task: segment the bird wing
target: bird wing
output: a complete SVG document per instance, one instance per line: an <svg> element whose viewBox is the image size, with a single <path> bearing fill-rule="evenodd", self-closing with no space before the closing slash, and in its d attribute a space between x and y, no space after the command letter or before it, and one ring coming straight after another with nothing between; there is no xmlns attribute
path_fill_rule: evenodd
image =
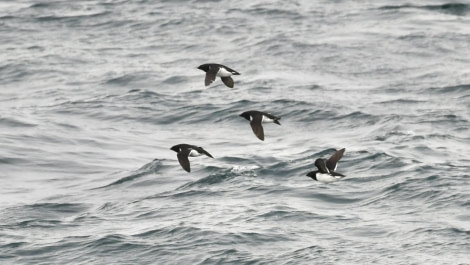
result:
<svg viewBox="0 0 470 265"><path fill-rule="evenodd" d="M213 158L213 156L208 152L201 147L198 147L197 151L200 153L206 154L205 155L210 157Z"/></svg>
<svg viewBox="0 0 470 265"><path fill-rule="evenodd" d="M226 66L222 65L219 66L223 67L229 72L234 75L240 75L240 73Z"/></svg>
<svg viewBox="0 0 470 265"><path fill-rule="evenodd" d="M180 164L185 171L190 172L190 164L188 156L189 156L190 149L185 149L178 153L177 156L178 160Z"/></svg>
<svg viewBox="0 0 470 265"><path fill-rule="evenodd" d="M217 67L210 67L208 71L206 72L205 81L205 86L207 86L211 84L211 83L215 81L216 77L216 76L218 69Z"/></svg>
<svg viewBox="0 0 470 265"><path fill-rule="evenodd" d="M250 123L251 126L254 133L259 139L264 141L264 131L261 123L262 121L262 116L260 115L254 115L252 120Z"/></svg>
<svg viewBox="0 0 470 265"><path fill-rule="evenodd" d="M234 87L234 83L233 79L229 76L227 77L221 77L221 79L226 86L230 88L233 88Z"/></svg>
<svg viewBox="0 0 470 265"><path fill-rule="evenodd" d="M281 125L279 121L281 118L282 117L278 117L273 115L269 113L263 113L263 115L264 115L270 119L272 119L274 123L279 124L277 125Z"/></svg>
<svg viewBox="0 0 470 265"><path fill-rule="evenodd" d="M340 150L339 150L332 155L326 162L326 165L330 172L331 171L335 171L337 167L338 162L342 157L345 151L345 148L344 148Z"/></svg>
<svg viewBox="0 0 470 265"><path fill-rule="evenodd" d="M339 179L346 177L346 176L340 173L336 172L330 172L331 175L336 178Z"/></svg>
<svg viewBox="0 0 470 265"><path fill-rule="evenodd" d="M330 171L327 167L325 163L324 159L317 159L316 163L315 164L319 170L320 173L330 173Z"/></svg>

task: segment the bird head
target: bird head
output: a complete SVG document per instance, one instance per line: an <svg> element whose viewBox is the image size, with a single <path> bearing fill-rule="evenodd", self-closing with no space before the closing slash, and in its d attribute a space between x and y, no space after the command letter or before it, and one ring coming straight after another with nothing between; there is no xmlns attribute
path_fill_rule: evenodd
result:
<svg viewBox="0 0 470 265"><path fill-rule="evenodd" d="M246 119L250 121L250 114L247 112L242 112L244 113L240 114L240 116L245 118Z"/></svg>
<svg viewBox="0 0 470 265"><path fill-rule="evenodd" d="M170 149L178 153L180 150L180 148L176 145L170 148Z"/></svg>
<svg viewBox="0 0 470 265"><path fill-rule="evenodd" d="M205 72L208 72L210 67L208 64L205 64L201 65L197 68Z"/></svg>
<svg viewBox="0 0 470 265"><path fill-rule="evenodd" d="M310 172L305 176L307 176L313 179L313 180L317 180L316 175L316 171L312 171Z"/></svg>

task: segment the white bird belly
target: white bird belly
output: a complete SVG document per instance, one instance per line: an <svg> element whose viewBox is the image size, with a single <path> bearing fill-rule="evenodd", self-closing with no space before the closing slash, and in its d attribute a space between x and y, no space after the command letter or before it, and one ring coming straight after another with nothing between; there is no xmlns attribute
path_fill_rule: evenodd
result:
<svg viewBox="0 0 470 265"><path fill-rule="evenodd" d="M202 154L195 150L191 150L189 154L189 156L194 157L201 156Z"/></svg>
<svg viewBox="0 0 470 265"><path fill-rule="evenodd" d="M217 73L217 76L222 77L228 77L232 75L233 74L225 69L226 68L221 67Z"/></svg>
<svg viewBox="0 0 470 265"><path fill-rule="evenodd" d="M341 178L338 178L329 174L321 173L316 173L316 177L317 181L325 183L329 183L338 181Z"/></svg>
<svg viewBox="0 0 470 265"><path fill-rule="evenodd" d="M270 123L274 122L274 120L269 118L268 117L263 115L262 118L262 123Z"/></svg>

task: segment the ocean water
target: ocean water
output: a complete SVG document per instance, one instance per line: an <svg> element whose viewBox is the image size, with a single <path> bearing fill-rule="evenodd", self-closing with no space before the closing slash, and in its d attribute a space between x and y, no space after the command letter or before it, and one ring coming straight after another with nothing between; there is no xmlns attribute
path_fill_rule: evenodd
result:
<svg viewBox="0 0 470 265"><path fill-rule="evenodd" d="M216 1L43 1L21 0L0 2L0 264L470 264L470 3L463 1L268 1L264 0ZM340 148L347 148L337 170L348 177L331 185L315 182L306 176L317 157L326 158ZM224 64L242 73L234 77L235 88L227 88L219 79L205 88L203 73L196 66L211 62ZM239 114L248 110L261 110L280 116L282 125L265 124L265 141L257 140L248 123ZM182 143L200 145L215 157L191 157L192 173L184 172L170 146Z"/></svg>

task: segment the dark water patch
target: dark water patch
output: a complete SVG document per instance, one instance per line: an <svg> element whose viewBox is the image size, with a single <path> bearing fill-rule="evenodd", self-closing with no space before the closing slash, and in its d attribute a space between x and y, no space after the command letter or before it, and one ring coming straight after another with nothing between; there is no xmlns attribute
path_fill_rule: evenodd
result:
<svg viewBox="0 0 470 265"><path fill-rule="evenodd" d="M125 205L121 203L117 202L108 202L104 203L97 208L98 213L115 213L113 214L120 213L124 213L125 211ZM97 216L89 216L87 217L92 217L87 219L89 220L100 220L95 218Z"/></svg>
<svg viewBox="0 0 470 265"><path fill-rule="evenodd" d="M163 237L161 236L167 237L169 233L167 232L169 232L168 228L157 228L159 229L154 229L137 234L134 234L133 237L144 239L149 239L157 237Z"/></svg>
<svg viewBox="0 0 470 265"><path fill-rule="evenodd" d="M31 244L19 249L11 251L15 258L15 263L24 264L73 264L77 263L82 264L95 264L98 260L102 260L109 257L110 253L115 258L123 253L127 253L126 248L133 252L136 248L134 242L112 244L112 235L96 239L89 236L76 236L66 237L59 241L51 243L42 243ZM137 264L129 257L125 257L125 260ZM145 245L143 246L139 245L138 249L145 250ZM106 238L109 239L106 245Z"/></svg>
<svg viewBox="0 0 470 265"><path fill-rule="evenodd" d="M290 194L291 190L285 187L276 184L272 185L268 185L267 184L263 185L250 185L246 187L246 191L254 192L257 194L264 194L272 196L280 196L284 194ZM253 194L245 195L240 195L246 197L246 196L251 197L252 195ZM302 194L306 194L304 193L299 193L295 195Z"/></svg>
<svg viewBox="0 0 470 265"><path fill-rule="evenodd" d="M71 215L82 212L88 209L91 206L87 204L64 203L63 203L40 203L36 204L28 205L9 209L13 210L14 209L29 213L36 212L46 212L50 216L55 214L64 215Z"/></svg>
<svg viewBox="0 0 470 265"><path fill-rule="evenodd" d="M271 221L280 222L286 221L301 222L310 222L317 219L324 219L325 217L320 215L313 212L298 211L291 209L286 210L272 210L255 216L248 219L248 221L263 222L267 220Z"/></svg>
<svg viewBox="0 0 470 265"><path fill-rule="evenodd" d="M219 107L215 105L210 103L204 104L198 104L190 106L183 106L176 108L172 114L171 114L174 118L176 122L184 121L189 124L201 123L203 121L212 120L208 118L211 117L215 111L219 110Z"/></svg>
<svg viewBox="0 0 470 265"><path fill-rule="evenodd" d="M412 9L416 9L432 11L436 11L442 13L454 15L459 16L463 16L467 15L470 9L468 4L460 3L445 3L447 4L433 5L414 5L410 4L398 5L392 5L380 7L380 9L385 10L391 10Z"/></svg>
<svg viewBox="0 0 470 265"><path fill-rule="evenodd" d="M435 126L444 126L448 128L457 128L462 127L468 125L469 120L461 115L462 113L455 114L452 112L446 110L444 111L428 111L428 113L424 115L421 115L418 119L421 123L426 124L431 124Z"/></svg>
<svg viewBox="0 0 470 265"><path fill-rule="evenodd" d="M109 85L128 86L129 84L141 79L138 76L134 74L126 74L118 77L111 78L105 81L105 85Z"/></svg>
<svg viewBox="0 0 470 265"><path fill-rule="evenodd" d="M189 78L186 76L173 76L163 80L164 85L165 84L173 84L171 85L178 84L184 84L186 86L188 82Z"/></svg>
<svg viewBox="0 0 470 265"><path fill-rule="evenodd" d="M108 12L98 12L96 13L87 14L75 15L66 15L66 14L62 16L54 15L48 15L40 16L36 17L36 21L40 23L54 22L58 22L63 23L71 27L75 27L82 26L82 22L83 23L87 21L87 19L93 18L97 18L105 16L111 14Z"/></svg>
<svg viewBox="0 0 470 265"><path fill-rule="evenodd" d="M268 164L266 163L260 164L259 168L253 170L256 175L261 177L264 176L269 176L273 178L301 177L307 174L307 173L315 168L314 163L315 159L319 157L314 156L312 157L303 157L298 159L272 162ZM306 160L309 163L305 163Z"/></svg>
<svg viewBox="0 0 470 265"><path fill-rule="evenodd" d="M445 96L446 95L460 96L462 98L468 97L470 95L469 90L470 92L470 85L468 84L464 84L462 85L453 86L435 87L429 87L422 90L422 93L426 93L430 94L441 95Z"/></svg>
<svg viewBox="0 0 470 265"><path fill-rule="evenodd" d="M255 16L265 16L266 18L281 19L287 19L298 20L302 19L303 16L296 11L295 9L290 11L288 7L280 8L273 7L269 7L264 4L259 4L247 9L244 10L240 9L232 9L228 10L228 14L234 12L238 13L240 12L245 14L248 13Z"/></svg>
<svg viewBox="0 0 470 265"><path fill-rule="evenodd" d="M53 228L58 226L63 223L61 222L63 221L55 220L42 219L38 219L36 220L28 220L17 223L14 225L15 227L20 228ZM12 229L13 227L13 226L11 227Z"/></svg>
<svg viewBox="0 0 470 265"><path fill-rule="evenodd" d="M346 164L353 163L356 170L366 170L374 172L380 170L385 170L390 171L390 169L395 169L392 171L398 171L399 169L408 165L408 161L403 159L399 157L396 157L385 152L373 152L363 151L361 157L356 159L351 159L345 160L341 165Z"/></svg>
<svg viewBox="0 0 470 265"><path fill-rule="evenodd" d="M288 162L279 162L269 165L265 165L256 170L257 175L262 176L284 177L289 174L288 173L292 171L292 167L289 171L288 166L291 164Z"/></svg>
<svg viewBox="0 0 470 265"><path fill-rule="evenodd" d="M19 82L25 80L29 76L33 76L31 75L37 74L33 69L32 71L32 66L20 63L17 64L13 63L9 63L2 66L0 66L0 77L2 78L3 82L7 84L11 82ZM28 62L32 64L34 63L30 62Z"/></svg>
<svg viewBox="0 0 470 265"><path fill-rule="evenodd" d="M356 127L361 127L365 125L369 126L372 125L376 124L382 118L378 115L375 115L369 114L360 111L356 111L343 115L338 115L332 118L332 120L348 122L346 123L351 123L353 124L349 126Z"/></svg>
<svg viewBox="0 0 470 265"><path fill-rule="evenodd" d="M184 185L174 190L174 191L161 193L156 195L144 198L145 199L169 198L176 199L190 197L201 197L217 195L223 195L224 192L220 191L212 191L205 189L197 189L199 190L192 189L188 189L188 187ZM192 184L190 183L189 182L188 186Z"/></svg>
<svg viewBox="0 0 470 265"><path fill-rule="evenodd" d="M0 249L15 249L19 247L22 247L28 244L27 242L11 242L13 243L9 243L2 245L0 245Z"/></svg>
<svg viewBox="0 0 470 265"><path fill-rule="evenodd" d="M70 124L59 122L57 122L53 123L59 127L61 127L68 130L73 130L74 132L78 132L82 130L82 128L81 127Z"/></svg>
<svg viewBox="0 0 470 265"><path fill-rule="evenodd" d="M264 264L268 264L267 259L265 258L258 258L254 257L251 253L247 251L243 251L235 248L229 248L222 250L210 251L207 255L211 256L204 259L199 263L194 263L199 265L210 264L244 264L251 265Z"/></svg>
<svg viewBox="0 0 470 265"><path fill-rule="evenodd" d="M73 219L73 223L75 224L79 223L80 225L93 224L100 223L106 220L104 220L104 219L90 213L91 212L87 212L77 216Z"/></svg>
<svg viewBox="0 0 470 265"><path fill-rule="evenodd" d="M173 245L178 248L183 248L188 245L195 243L203 243L199 240L206 236L213 236L217 234L200 228L189 226L182 223L176 226L169 226L151 230L146 232L135 235L132 237L149 239L152 238L165 238L169 240L165 245ZM177 244L180 246L176 246Z"/></svg>
<svg viewBox="0 0 470 265"><path fill-rule="evenodd" d="M401 99L396 99L384 101L377 102L374 104L383 105L404 105L415 104L419 104L427 101L422 100L417 100L413 99L399 98Z"/></svg>
<svg viewBox="0 0 470 265"><path fill-rule="evenodd" d="M147 96L151 96L151 93L142 92L147 95L135 94L127 94L123 96L113 95L109 95L105 97L96 97L89 99L82 100L68 101L55 105L49 107L54 110L55 113L67 116L84 115L94 119L119 122L128 121L136 121L154 124L163 121L168 117L154 114L165 108L165 104L171 104L172 101L167 102L165 97L160 97L156 94L151 98L144 98Z"/></svg>
<svg viewBox="0 0 470 265"><path fill-rule="evenodd" d="M314 106L311 102L300 100L283 99L279 99L271 102L264 107L274 108L272 109L274 110L278 110L275 112L283 111L278 115L289 116L296 116L291 113L290 112L295 111L299 111L311 110ZM287 110L291 111L286 113Z"/></svg>
<svg viewBox="0 0 470 265"><path fill-rule="evenodd" d="M187 17L173 17L169 19L168 19L164 22L160 24L159 23L159 27L162 29L160 30L171 30L171 29L180 27L180 26L185 24L190 21Z"/></svg>
<svg viewBox="0 0 470 265"><path fill-rule="evenodd" d="M22 262L32 259L31 264L70 264L74 263L87 264L95 264L99 260L103 260L106 256L108 259L111 254L113 257L120 256L127 251L133 251L136 249L144 249L146 246L131 241L126 237L118 235L109 235L94 239L90 239L90 237L66 237L65 239L49 244L35 244L30 247L21 249L14 252ZM125 260L133 260L127 256Z"/></svg>
<svg viewBox="0 0 470 265"><path fill-rule="evenodd" d="M328 257L328 256L325 252L332 251L316 245L312 245L307 247L299 249L295 249L295 250L280 254L279 260L285 260L285 264L310 264L314 260L318 260L321 258L323 264L329 264L327 260L335 260L335 262L330 264L336 264L337 260L332 256Z"/></svg>
<svg viewBox="0 0 470 265"><path fill-rule="evenodd" d="M242 112L247 110L243 102L236 102L229 105L225 104L203 103L198 103L190 105L187 104L186 100L182 99L173 103L167 102L161 103L170 106L172 111L163 113L159 118L159 122L165 124L171 124L175 123L180 124L182 123L187 124L203 124L208 122L215 123L229 123L233 121L240 121L243 119L239 116Z"/></svg>
<svg viewBox="0 0 470 265"><path fill-rule="evenodd" d="M182 189L178 189L178 191L172 193L170 197L176 199L188 197L202 197L214 195L219 195L223 194L219 191L215 192L216 191L200 190L187 190L187 188L185 186L186 190L180 191Z"/></svg>
<svg viewBox="0 0 470 265"><path fill-rule="evenodd" d="M101 98L94 98L86 100L66 101L59 104L49 106L53 109L56 109L56 113L63 114L86 113L90 111L90 109L105 109L107 103L105 99Z"/></svg>
<svg viewBox="0 0 470 265"><path fill-rule="evenodd" d="M454 15L462 16L467 14L469 10L469 6L468 4L460 3L446 3L448 4L436 5L428 5L423 7L429 10L436 11L437 11Z"/></svg>
<svg viewBox="0 0 470 265"><path fill-rule="evenodd" d="M456 140L460 139L452 135L448 134L442 134L434 133L432 134L427 135L422 139L427 139L432 140L430 139L439 140L443 140L441 141L448 140Z"/></svg>
<svg viewBox="0 0 470 265"><path fill-rule="evenodd" d="M326 203L331 206L332 204L335 205L352 205L362 201L365 198L357 198L353 197L352 198L350 194L343 195L317 192L313 194L312 193L311 197L317 200L322 201Z"/></svg>
<svg viewBox="0 0 470 265"><path fill-rule="evenodd" d="M3 210L1 220L6 223L13 223L9 226L16 227L41 227L46 228L51 227L55 227L62 224L64 218L73 216L87 211L91 206L87 204L59 203L38 203L40 204L35 204L8 208Z"/></svg>
<svg viewBox="0 0 470 265"><path fill-rule="evenodd" d="M30 6L29 8L34 9L48 9L56 7L61 6L61 3L59 2L38 2L40 3L35 3Z"/></svg>
<svg viewBox="0 0 470 265"><path fill-rule="evenodd" d="M401 207L409 207L412 205L420 205L421 209L429 208L434 210L441 209L457 204L461 201L465 201L462 194L452 190L456 183L447 183L447 180L436 175L432 175L427 177L409 177L401 181L389 184L369 199L364 202L363 205L378 204L387 204L383 201L396 202L400 202Z"/></svg>
<svg viewBox="0 0 470 265"><path fill-rule="evenodd" d="M73 3L58 1L53 2L44 2L32 4L29 9L33 10L39 14L50 13L54 15L45 15L37 17L38 20L43 21L48 21L68 19L76 19L74 20L98 17L111 13L96 5L82 5Z"/></svg>
<svg viewBox="0 0 470 265"><path fill-rule="evenodd" d="M114 186L123 184L128 182L132 182L142 177L152 174L158 174L159 171L162 167L162 160L156 159L153 160L153 161L145 165L140 168L134 173L128 176L121 178L118 180L107 185L100 187L94 189L108 188Z"/></svg>
<svg viewBox="0 0 470 265"><path fill-rule="evenodd" d="M24 165L31 164L31 160L27 158L11 157L1 157L0 155L0 164L9 165Z"/></svg>
<svg viewBox="0 0 470 265"><path fill-rule="evenodd" d="M247 170L243 171L231 169L212 167L207 167L206 170L215 172L207 176L196 181L188 183L178 188L177 190L182 190L197 187L201 188L210 186L226 182L240 176L253 176L256 174L251 170Z"/></svg>
<svg viewBox="0 0 470 265"><path fill-rule="evenodd" d="M444 237L455 238L463 237L463 239L470 240L470 230L462 229L454 227L433 227L431 228L419 228L411 232L418 234L427 234L431 235L435 238L438 234L439 235Z"/></svg>
<svg viewBox="0 0 470 265"><path fill-rule="evenodd" d="M383 135L376 136L374 140L379 141L391 141L395 143L400 143L412 140L421 140L425 137L415 135L415 133L411 131L407 130L403 130L400 128L396 128L389 130L381 128L382 129L376 130L382 134Z"/></svg>
<svg viewBox="0 0 470 265"><path fill-rule="evenodd" d="M212 174L199 180L183 186L180 188L184 188L199 187L204 186L217 184L225 181L229 179L230 178L235 176L234 174L220 173L215 173L217 174Z"/></svg>
<svg viewBox="0 0 470 265"><path fill-rule="evenodd" d="M119 249L125 244L127 245L130 240L129 240L127 236L122 235L118 234L110 234L112 235L107 235L100 238L92 241L87 244L87 247L94 249L98 251L104 251L106 246L118 246L120 247L114 248L115 250Z"/></svg>
<svg viewBox="0 0 470 265"><path fill-rule="evenodd" d="M138 93L142 91L141 89L132 89L128 91L129 94L134 93Z"/></svg>
<svg viewBox="0 0 470 265"><path fill-rule="evenodd" d="M18 19L19 17L11 15L3 15L5 16L0 16L0 20L11 20ZM0 31L4 31L2 30L0 30Z"/></svg>
<svg viewBox="0 0 470 265"><path fill-rule="evenodd" d="M234 233L229 231L224 232L220 232L189 226L181 223L177 226L170 226L160 228L134 235L133 238L140 240L142 239L149 240L158 240L158 249L164 249L168 252L173 252L177 251L183 253L187 253L188 249L205 249L203 254L204 258L217 256L217 253L227 251L227 246L231 247L242 244L242 245L255 246L269 242L269 244L274 244L277 242L290 242L292 240L284 235L273 231L253 232L238 232ZM247 253L241 257L236 259L245 259ZM213 247L215 243L218 247ZM209 246L209 251L205 248ZM194 259L194 253L192 258Z"/></svg>
<svg viewBox="0 0 470 265"><path fill-rule="evenodd" d="M149 90L133 89L129 91L124 95L117 98L121 101L126 102L130 105L137 105L138 108L145 108L148 106L143 106L140 104L149 104L150 106L166 104L170 105L174 105L182 102L184 100L168 96L164 94Z"/></svg>
<svg viewBox="0 0 470 265"><path fill-rule="evenodd" d="M34 258L35 261L34 264L50 264L48 260L55 257L55 255L51 255L51 253L57 254L58 253L64 252L68 249L77 247L80 244L74 243L59 242L55 244L40 245L40 244L33 245L27 248L19 249L13 252L16 257L21 257L21 260L26 260L29 258Z"/></svg>
<svg viewBox="0 0 470 265"><path fill-rule="evenodd" d="M301 110L296 110L289 114L292 116L293 115L298 118L296 119L301 122L309 123L323 120L328 119L337 115L337 112L330 111L326 110L316 109L312 110L312 108L309 108Z"/></svg>
<svg viewBox="0 0 470 265"><path fill-rule="evenodd" d="M292 240L287 236L283 234L281 234L276 231L264 231L263 233L253 232L232 233L228 233L224 236L230 237L238 243L247 243L250 245L256 245L260 243L261 242L269 242L273 243L281 241L284 242L288 242Z"/></svg>

